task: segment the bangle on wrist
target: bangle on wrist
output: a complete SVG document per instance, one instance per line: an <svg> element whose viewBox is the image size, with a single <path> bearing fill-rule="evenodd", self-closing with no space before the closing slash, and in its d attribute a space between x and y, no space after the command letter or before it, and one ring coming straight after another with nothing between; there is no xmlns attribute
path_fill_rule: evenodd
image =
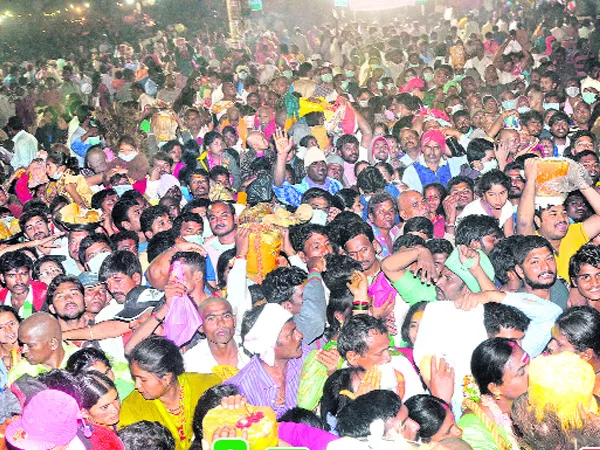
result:
<svg viewBox="0 0 600 450"><path fill-rule="evenodd" d="M95 340L94 337L92 329L93 328L89 325L87 325L90 336L90 340Z"/></svg>
<svg viewBox="0 0 600 450"><path fill-rule="evenodd" d="M162 319L158 317L157 312L155 309L151 314L151 318L152 318L158 322L160 324L162 324L164 322L164 318Z"/></svg>
<svg viewBox="0 0 600 450"><path fill-rule="evenodd" d="M242 255L237 255L236 254L235 259L239 259L246 260L247 258L247 254L240 254Z"/></svg>

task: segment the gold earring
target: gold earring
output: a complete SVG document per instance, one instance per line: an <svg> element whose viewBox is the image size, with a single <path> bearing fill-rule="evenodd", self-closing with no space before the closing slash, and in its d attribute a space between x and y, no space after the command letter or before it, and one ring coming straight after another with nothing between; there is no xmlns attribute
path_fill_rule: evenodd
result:
<svg viewBox="0 0 600 450"><path fill-rule="evenodd" d="M501 399L501 394L498 392L497 391L494 395L495 400L497 401Z"/></svg>

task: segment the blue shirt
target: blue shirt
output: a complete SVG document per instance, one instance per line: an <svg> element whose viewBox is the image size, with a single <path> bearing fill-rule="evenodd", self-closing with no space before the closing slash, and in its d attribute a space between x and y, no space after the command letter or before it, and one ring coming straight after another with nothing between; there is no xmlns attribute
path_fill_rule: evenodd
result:
<svg viewBox="0 0 600 450"><path fill-rule="evenodd" d="M307 177L304 177L301 183L292 185L285 181L281 186L277 187L273 185L272 189L277 198L282 202L294 207L298 207L301 203L301 199L304 193L310 189L316 187L324 190L334 195L343 188L340 182L334 179L327 177L324 184L320 185L315 183Z"/></svg>

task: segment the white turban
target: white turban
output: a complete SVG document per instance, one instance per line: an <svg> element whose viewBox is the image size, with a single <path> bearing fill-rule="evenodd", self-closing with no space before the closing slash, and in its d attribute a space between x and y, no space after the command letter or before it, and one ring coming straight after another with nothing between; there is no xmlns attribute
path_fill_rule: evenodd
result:
<svg viewBox="0 0 600 450"><path fill-rule="evenodd" d="M280 305L273 303L267 303L263 309L255 323L244 338L244 347L252 353L260 355L261 359L270 366L274 366L275 354L274 350L280 333L284 325L293 317L292 314Z"/></svg>

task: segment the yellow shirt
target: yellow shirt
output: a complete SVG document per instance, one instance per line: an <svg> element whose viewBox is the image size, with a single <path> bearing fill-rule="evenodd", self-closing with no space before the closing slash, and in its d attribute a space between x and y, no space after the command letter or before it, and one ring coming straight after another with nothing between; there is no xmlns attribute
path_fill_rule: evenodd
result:
<svg viewBox="0 0 600 450"><path fill-rule="evenodd" d="M567 234L561 241L557 255L556 253L557 269L558 275L568 281L570 281L569 274L569 264L571 259L580 248L590 240L584 228L583 223L570 224Z"/></svg>
<svg viewBox="0 0 600 450"><path fill-rule="evenodd" d="M146 400L137 390L131 393L122 403L119 425L119 429L134 423L145 420L158 422L166 427L172 434L176 443L176 450L187 450L191 445L193 434L192 423L196 406L203 393L211 387L223 382L218 376L210 374L184 373L178 377L179 384L183 385L185 420L183 426L185 439L181 440L174 416L167 412L166 408L160 400Z"/></svg>

